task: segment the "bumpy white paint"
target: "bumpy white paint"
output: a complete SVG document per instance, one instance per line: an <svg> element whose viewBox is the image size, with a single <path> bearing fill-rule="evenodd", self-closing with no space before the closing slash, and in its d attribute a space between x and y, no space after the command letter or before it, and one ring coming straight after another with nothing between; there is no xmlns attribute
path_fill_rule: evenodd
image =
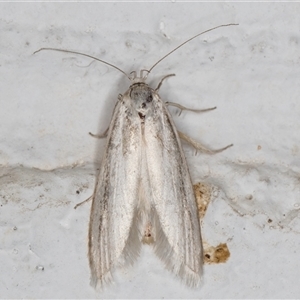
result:
<svg viewBox="0 0 300 300"><path fill-rule="evenodd" d="M1 33L1 117L0 138L1 188L0 251L1 273L0 288L2 297L27 298L163 297L168 298L298 297L299 293L299 183L299 91L299 3L35 3L1 3ZM73 205L90 196L94 188L95 169L94 164L103 152L104 141L97 142L88 135L89 131L100 132L106 128L119 93L127 89L127 82L121 74L87 59L66 54L48 52L38 56L31 54L41 47L65 48L95 55L115 64L127 72L147 67L185 39L205 29L229 22L241 24L231 30L212 32L188 45L159 65L149 79L155 85L164 74L177 73L161 87L160 96L167 101L176 102L188 107L204 108L216 105L218 110L200 115L186 112L174 117L177 128L213 149L233 142L235 147L217 155L195 154L188 145L184 149L193 181L202 181L213 184L220 191L209 207L203 223L203 239L212 245L226 242L232 255L226 264L204 266L204 281L199 289L191 290L180 284L167 272L147 247L136 265L131 269L120 270L116 275L117 284L99 294L90 287L87 253L87 232L90 204L73 211Z"/></svg>

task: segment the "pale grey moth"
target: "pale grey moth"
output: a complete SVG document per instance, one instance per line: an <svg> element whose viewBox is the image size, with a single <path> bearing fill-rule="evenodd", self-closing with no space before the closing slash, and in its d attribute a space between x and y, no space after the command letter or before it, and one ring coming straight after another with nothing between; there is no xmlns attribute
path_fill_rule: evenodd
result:
<svg viewBox="0 0 300 300"><path fill-rule="evenodd" d="M196 148L209 153L219 152L231 146L216 150L208 150L192 139L178 131L166 106L173 105L181 109L187 109L179 104L171 103L166 103L160 98L158 91L163 81L168 75L163 78L156 89L152 88L145 82L149 73L159 62L184 44L204 33L220 27L238 24L226 24L208 30L193 37L170 52L152 66L149 71L141 70L139 78L134 71L130 77L124 71L110 64L92 56L73 51L50 48L43 48L38 51L46 49L74 53L90 57L116 68L128 77L131 81L130 87L119 99L114 109L111 121L108 130L100 137L107 136L107 142L100 170L92 200L89 229L89 237L88 252L91 271L91 284L96 287L112 281L112 272L115 268L132 264L137 260L143 243L151 245L155 253L161 260L167 269L179 277L190 287L198 286L201 280L203 265L203 253L200 226L193 188L188 168L181 144L180 138L184 139Z"/></svg>

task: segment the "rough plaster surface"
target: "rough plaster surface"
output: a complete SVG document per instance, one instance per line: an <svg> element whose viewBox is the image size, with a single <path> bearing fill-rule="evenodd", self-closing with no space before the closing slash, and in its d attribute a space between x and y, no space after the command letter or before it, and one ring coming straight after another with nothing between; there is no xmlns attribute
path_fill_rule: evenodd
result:
<svg viewBox="0 0 300 300"><path fill-rule="evenodd" d="M178 3L0 3L0 88L1 92L0 129L0 266L0 297L5 298L213 298L278 298L299 297L300 243L299 211L300 207L300 155L299 151L300 133L299 71L300 55L300 3ZM184 147L193 181L210 183L217 192L209 205L202 226L204 240L211 245L227 243L231 256L225 264L205 265L202 285L197 289L188 289L164 269L149 247L144 247L141 257L133 268L116 271L115 284L102 291L95 291L89 284L89 269L87 255L87 234L90 202L74 210L74 205L92 195L97 170L105 141L92 139L87 132L101 132L108 126L112 110L118 95L126 90L129 84L127 78L115 70L80 56L48 51L32 54L41 47L54 47L80 51L113 63L127 72L149 67L166 53L188 38L211 27L228 23L240 23L237 27L222 28L200 37L170 56L153 70L148 81L155 86L162 76L171 73L177 74L165 82L160 91L162 99L195 108L219 107L213 112L198 114L185 111L179 116L176 109L171 109L179 129L211 148L218 148L234 142L234 147L216 155L195 154L189 146Z"/></svg>

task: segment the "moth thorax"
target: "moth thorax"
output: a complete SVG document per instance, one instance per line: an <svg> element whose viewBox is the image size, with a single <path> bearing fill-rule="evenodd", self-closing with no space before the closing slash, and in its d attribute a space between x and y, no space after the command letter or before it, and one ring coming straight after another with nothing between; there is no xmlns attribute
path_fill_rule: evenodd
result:
<svg viewBox="0 0 300 300"><path fill-rule="evenodd" d="M152 89L146 84L142 82L141 82L133 84L130 88L130 92L129 94L133 104L139 116L142 121L144 120L147 113L147 112L152 105L153 97L153 89Z"/></svg>

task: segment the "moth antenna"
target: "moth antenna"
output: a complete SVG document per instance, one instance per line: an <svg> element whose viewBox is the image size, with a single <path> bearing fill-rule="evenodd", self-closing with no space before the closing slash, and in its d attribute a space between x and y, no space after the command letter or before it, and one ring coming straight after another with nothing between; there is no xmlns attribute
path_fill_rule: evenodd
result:
<svg viewBox="0 0 300 300"><path fill-rule="evenodd" d="M199 36L203 34L214 30L218 28L223 27L239 25L240 24L230 23L228 24L220 25L204 31L198 34L187 40L175 48L160 59L149 69L148 74L152 71L155 66L157 65L163 60L178 49L180 48L192 40Z"/></svg>
<svg viewBox="0 0 300 300"><path fill-rule="evenodd" d="M67 50L63 49L53 48L42 48L32 53L35 54L43 50L50 50L62 52L71 53L80 55L91 58L100 62L116 69L122 73L130 80L132 79L122 70L116 66L112 64L102 60L96 57L86 54L80 52Z"/></svg>

